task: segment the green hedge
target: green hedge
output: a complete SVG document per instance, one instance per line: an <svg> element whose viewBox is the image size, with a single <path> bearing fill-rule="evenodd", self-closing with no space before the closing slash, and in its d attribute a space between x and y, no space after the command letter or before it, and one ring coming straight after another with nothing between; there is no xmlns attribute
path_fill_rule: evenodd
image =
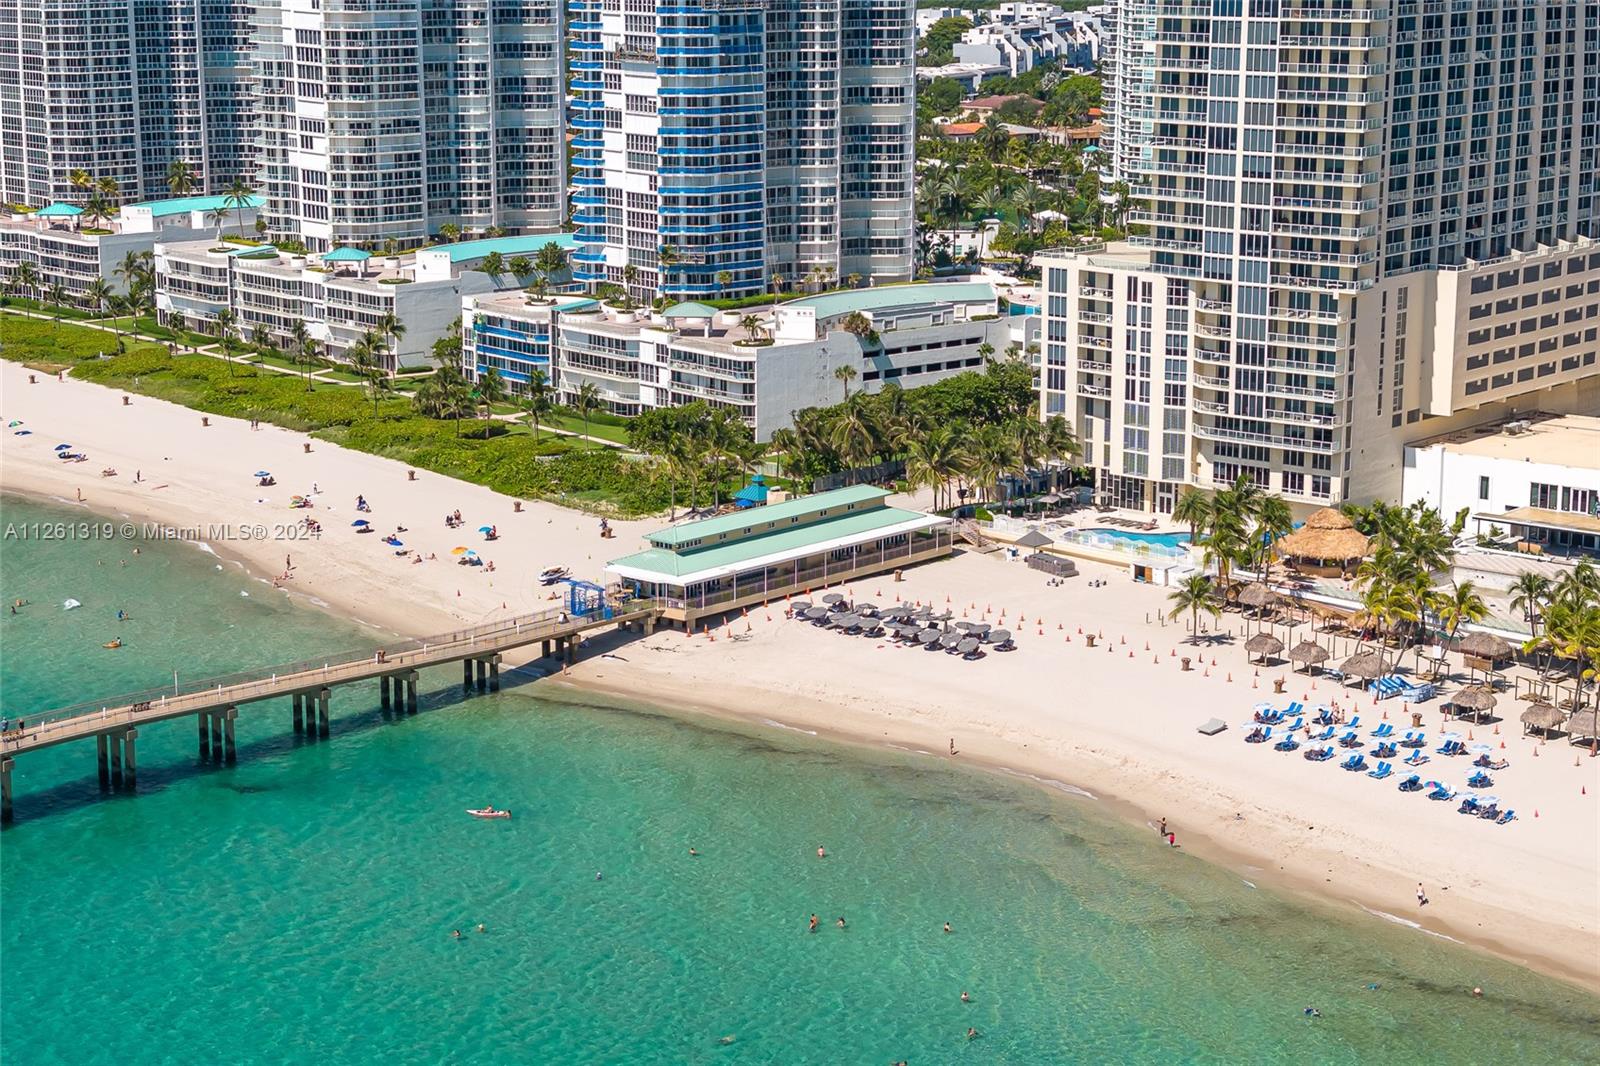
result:
<svg viewBox="0 0 1600 1066"><path fill-rule="evenodd" d="M70 366L87 360L93 361L102 353L113 353L117 351L118 337L115 333L65 322L59 323L12 314L0 314L0 348L8 361ZM120 340L134 352L161 350L148 342L141 342L124 335Z"/></svg>

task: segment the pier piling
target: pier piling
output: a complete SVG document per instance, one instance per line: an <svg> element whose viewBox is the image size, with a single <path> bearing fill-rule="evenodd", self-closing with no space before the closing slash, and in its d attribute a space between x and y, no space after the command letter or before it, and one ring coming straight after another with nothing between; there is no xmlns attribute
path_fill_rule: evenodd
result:
<svg viewBox="0 0 1600 1066"><path fill-rule="evenodd" d="M209 714L210 724L210 760L214 763L220 763L223 758L223 726L222 719L223 711L214 711Z"/></svg>
<svg viewBox="0 0 1600 1066"><path fill-rule="evenodd" d="M475 660L474 665L474 671L476 678L476 688L479 693L483 693L487 691L488 685L488 663L484 660Z"/></svg>
<svg viewBox="0 0 1600 1066"><path fill-rule="evenodd" d="M229 765L235 765L236 759L235 722L237 715L237 708L230 705L223 714L224 737L224 752L225 762Z"/></svg>
<svg viewBox="0 0 1600 1066"><path fill-rule="evenodd" d="M110 786L108 739L105 734L97 734L96 739L99 783L102 790L108 790Z"/></svg>
<svg viewBox="0 0 1600 1066"><path fill-rule="evenodd" d="M541 658L549 658L551 653L551 641L547 639L541 641Z"/></svg>
<svg viewBox="0 0 1600 1066"><path fill-rule="evenodd" d="M293 728L295 735L304 734L303 695L297 693L291 696L293 711Z"/></svg>
<svg viewBox="0 0 1600 1066"><path fill-rule="evenodd" d="M379 679L380 685L380 705L382 709L386 711L391 708L391 678L386 675Z"/></svg>
<svg viewBox="0 0 1600 1066"><path fill-rule="evenodd" d="M463 672L463 693L471 694L473 683L473 660L469 659L462 660Z"/></svg>
<svg viewBox="0 0 1600 1066"><path fill-rule="evenodd" d="M113 789L120 789L122 782L122 745L120 737L113 735L109 739L111 765L110 770L110 783Z"/></svg>
<svg viewBox="0 0 1600 1066"><path fill-rule="evenodd" d="M499 692L500 688L500 670L501 656L497 653L488 661L489 681L489 687L491 692Z"/></svg>
<svg viewBox="0 0 1600 1066"><path fill-rule="evenodd" d="M130 792L136 790L136 748L135 743L138 733L137 729L130 726L123 735L124 761L125 765L124 774L124 786Z"/></svg>
<svg viewBox="0 0 1600 1066"><path fill-rule="evenodd" d="M317 731L320 738L326 738L330 735L329 712L329 705L331 690L325 687L320 690L318 697L318 714Z"/></svg>
<svg viewBox="0 0 1600 1066"><path fill-rule="evenodd" d="M413 670L405 676L406 695L405 693L406 710L407 714L415 714L418 709L418 689L419 673Z"/></svg>
<svg viewBox="0 0 1600 1066"><path fill-rule="evenodd" d="M209 761L210 752L209 747L209 713L204 710L196 714L197 722L198 744L198 756L201 762Z"/></svg>
<svg viewBox="0 0 1600 1066"><path fill-rule="evenodd" d="M12 772L14 760L10 758L2 758L0 762L0 823L10 823L13 819Z"/></svg>

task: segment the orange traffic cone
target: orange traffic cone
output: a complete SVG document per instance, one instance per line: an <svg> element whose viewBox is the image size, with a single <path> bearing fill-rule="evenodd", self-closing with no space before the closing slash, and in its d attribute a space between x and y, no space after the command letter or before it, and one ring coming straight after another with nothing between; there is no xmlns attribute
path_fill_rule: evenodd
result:
<svg viewBox="0 0 1600 1066"><path fill-rule="evenodd" d="M1206 667L1204 671L1203 676L1209 678L1210 674L1209 673L1209 667Z"/></svg>
<svg viewBox="0 0 1600 1066"><path fill-rule="evenodd" d="M1133 659L1134 657L1134 653L1131 649L1128 653L1128 657L1129 659Z"/></svg>
<svg viewBox="0 0 1600 1066"><path fill-rule="evenodd" d="M1230 671L1227 676L1227 680L1230 684L1232 682L1231 673Z"/></svg>
<svg viewBox="0 0 1600 1066"><path fill-rule="evenodd" d="M1252 689L1258 688L1258 681L1253 678L1252 683Z"/></svg>

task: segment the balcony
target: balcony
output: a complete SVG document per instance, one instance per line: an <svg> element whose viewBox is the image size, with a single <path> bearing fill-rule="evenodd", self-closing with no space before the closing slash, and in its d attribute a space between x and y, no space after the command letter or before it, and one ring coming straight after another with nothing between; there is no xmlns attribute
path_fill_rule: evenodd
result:
<svg viewBox="0 0 1600 1066"><path fill-rule="evenodd" d="M1077 395L1091 397L1109 397L1111 391L1109 386L1092 384L1080 381L1077 386Z"/></svg>
<svg viewBox="0 0 1600 1066"><path fill-rule="evenodd" d="M1100 288L1085 286L1080 288L1079 295L1083 297L1102 299L1111 299L1113 295L1111 288Z"/></svg>
<svg viewBox="0 0 1600 1066"><path fill-rule="evenodd" d="M1229 441L1263 445L1283 449L1302 450L1326 453L1333 453L1337 449L1333 441L1320 441L1224 428L1197 421L1191 428L1192 435L1208 440Z"/></svg>
<svg viewBox="0 0 1600 1066"><path fill-rule="evenodd" d="M1080 334L1078 338L1078 345L1107 350L1112 349L1112 342L1110 338L1086 334Z"/></svg>

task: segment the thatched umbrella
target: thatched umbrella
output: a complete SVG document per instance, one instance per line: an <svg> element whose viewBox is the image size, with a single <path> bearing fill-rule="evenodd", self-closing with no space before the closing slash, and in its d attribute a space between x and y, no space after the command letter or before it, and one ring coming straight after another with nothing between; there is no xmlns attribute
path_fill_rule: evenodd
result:
<svg viewBox="0 0 1600 1066"><path fill-rule="evenodd" d="M1482 631L1472 633L1460 640L1457 648L1462 654L1492 661L1510 658L1513 652L1513 646L1501 637Z"/></svg>
<svg viewBox="0 0 1600 1066"><path fill-rule="evenodd" d="M1282 598L1279 594L1263 583L1253 583L1247 587L1239 594L1237 601L1240 605L1256 608L1265 608L1277 604Z"/></svg>
<svg viewBox="0 0 1600 1066"><path fill-rule="evenodd" d="M1290 661L1304 664L1307 668L1325 662L1330 656L1329 651L1314 641L1308 639L1301 642L1291 649L1289 656Z"/></svg>
<svg viewBox="0 0 1600 1066"><path fill-rule="evenodd" d="M1538 731L1547 734L1550 730L1560 727L1564 720L1564 715L1555 707L1546 703L1537 703L1522 713L1521 719L1526 732Z"/></svg>
<svg viewBox="0 0 1600 1066"><path fill-rule="evenodd" d="M1484 684L1468 685L1455 693L1447 702L1454 707L1458 717L1466 717L1470 715L1475 721L1481 721L1484 714L1495 709L1497 699L1492 687Z"/></svg>
<svg viewBox="0 0 1600 1066"><path fill-rule="evenodd" d="M1380 653L1373 651L1363 651L1349 658L1340 666L1340 670L1347 678L1354 677L1365 680L1377 677L1382 673L1382 659Z"/></svg>
<svg viewBox="0 0 1600 1066"><path fill-rule="evenodd" d="M1284 646L1281 640L1265 632L1257 634L1245 643L1245 650L1252 655L1260 655L1264 665L1269 656L1275 655L1282 651Z"/></svg>
<svg viewBox="0 0 1600 1066"><path fill-rule="evenodd" d="M1566 730L1569 736L1575 740L1581 737L1592 739L1600 738L1600 713L1595 710L1587 710L1574 713L1566 722Z"/></svg>
<svg viewBox="0 0 1600 1066"><path fill-rule="evenodd" d="M1370 546L1369 538L1359 532L1343 513L1333 508L1324 508L1312 514L1300 528L1276 541L1275 546L1280 554L1286 557L1309 560L1321 564L1332 562L1342 565L1366 555Z"/></svg>

